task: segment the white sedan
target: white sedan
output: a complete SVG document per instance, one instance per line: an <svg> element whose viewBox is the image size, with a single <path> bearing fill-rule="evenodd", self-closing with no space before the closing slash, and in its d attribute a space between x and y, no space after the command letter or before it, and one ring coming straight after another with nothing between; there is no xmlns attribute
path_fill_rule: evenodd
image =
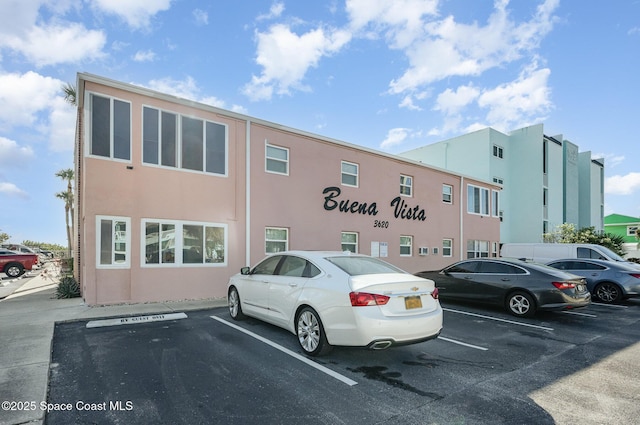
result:
<svg viewBox="0 0 640 425"><path fill-rule="evenodd" d="M268 256L253 268L244 267L239 274L232 276L228 285L228 303L231 317L236 320L249 316L277 325L297 335L300 345L306 354L313 356L327 354L333 345L346 346L359 346L374 349L383 349L393 345L412 344L436 338L442 330L443 315L434 281L415 276L375 258L347 252L289 251Z"/></svg>

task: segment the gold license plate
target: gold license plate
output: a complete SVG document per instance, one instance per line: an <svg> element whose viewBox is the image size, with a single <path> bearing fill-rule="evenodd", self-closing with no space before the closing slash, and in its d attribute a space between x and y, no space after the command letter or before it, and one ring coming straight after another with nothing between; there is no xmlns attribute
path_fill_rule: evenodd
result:
<svg viewBox="0 0 640 425"><path fill-rule="evenodd" d="M410 309L422 308L422 305L420 296L408 296L410 297L405 297L405 306L407 310Z"/></svg>

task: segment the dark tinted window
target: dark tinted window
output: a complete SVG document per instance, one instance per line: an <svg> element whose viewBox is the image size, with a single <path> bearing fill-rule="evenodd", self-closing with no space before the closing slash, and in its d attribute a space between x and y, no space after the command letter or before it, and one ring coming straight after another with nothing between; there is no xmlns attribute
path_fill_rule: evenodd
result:
<svg viewBox="0 0 640 425"><path fill-rule="evenodd" d="M468 261L460 263L454 265L445 270L445 272L450 273L474 273L478 270L479 262L477 261Z"/></svg>
<svg viewBox="0 0 640 425"><path fill-rule="evenodd" d="M509 264L496 262L482 262L478 271L480 273L508 274L524 274L525 272L524 270L518 267Z"/></svg>
<svg viewBox="0 0 640 425"><path fill-rule="evenodd" d="M577 250L577 257L580 258L590 258L595 259L608 260L596 251L590 248L578 247Z"/></svg>
<svg viewBox="0 0 640 425"><path fill-rule="evenodd" d="M303 277L308 278L316 276L320 274L320 270L314 265L308 261L302 258L293 256L286 256L283 261L278 271L278 275L297 277Z"/></svg>
<svg viewBox="0 0 640 425"><path fill-rule="evenodd" d="M283 256L277 255L268 258L264 260L260 263L253 269L252 274L273 275L278 264Z"/></svg>

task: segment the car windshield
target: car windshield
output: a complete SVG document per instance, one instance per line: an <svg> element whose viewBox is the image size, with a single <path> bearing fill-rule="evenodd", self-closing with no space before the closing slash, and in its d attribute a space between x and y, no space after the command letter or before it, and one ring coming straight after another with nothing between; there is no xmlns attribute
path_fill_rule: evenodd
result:
<svg viewBox="0 0 640 425"><path fill-rule="evenodd" d="M396 273L406 273L406 272L386 262L369 257L351 256L339 256L335 257L329 257L325 259L332 263L351 276L373 274Z"/></svg>

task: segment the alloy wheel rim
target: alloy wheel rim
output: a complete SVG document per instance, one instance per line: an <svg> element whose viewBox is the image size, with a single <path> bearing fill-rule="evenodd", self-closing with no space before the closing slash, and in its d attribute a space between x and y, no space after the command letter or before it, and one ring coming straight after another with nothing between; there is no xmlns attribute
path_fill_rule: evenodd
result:
<svg viewBox="0 0 640 425"><path fill-rule="evenodd" d="M232 291L230 294L229 299L229 307L231 315L234 317L236 316L238 309L238 304L239 304L236 291Z"/></svg>
<svg viewBox="0 0 640 425"><path fill-rule="evenodd" d="M530 308L530 305L528 301L525 297L519 295L514 297L513 297L510 302L510 306L512 310L513 311L519 314L523 314L527 313Z"/></svg>
<svg viewBox="0 0 640 425"><path fill-rule="evenodd" d="M610 285L604 285L606 286L601 286L598 292L598 297L604 301L610 302L614 300L617 296L617 291L615 288Z"/></svg>
<svg viewBox="0 0 640 425"><path fill-rule="evenodd" d="M319 333L319 324L315 316L310 311L306 311L298 318L298 335L299 341L304 350L308 352L312 352L318 347L320 338Z"/></svg>

